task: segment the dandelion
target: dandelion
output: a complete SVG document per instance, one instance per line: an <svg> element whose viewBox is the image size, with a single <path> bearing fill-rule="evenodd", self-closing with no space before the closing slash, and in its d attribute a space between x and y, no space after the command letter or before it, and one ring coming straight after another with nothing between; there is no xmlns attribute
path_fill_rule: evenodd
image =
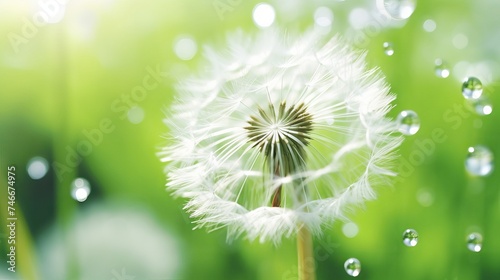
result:
<svg viewBox="0 0 500 280"><path fill-rule="evenodd" d="M285 38L275 31L264 31L252 37L238 32L228 37L228 49L219 52L207 47L204 52L208 62L205 73L185 80L178 85L178 95L165 122L170 129L169 143L159 154L163 162L167 162L166 172L168 179L167 187L174 195L188 200L185 208L196 221L197 227L205 227L211 230L227 227L229 240L244 234L249 240L270 241L278 244L282 238L297 236L299 253L299 270L304 270L304 259L311 256L311 235L320 235L323 228L340 219L346 219L346 210L376 197L374 186L390 184L388 178L396 174L391 170L395 150L402 142L396 123L386 117L394 98L380 73L375 69L368 69L364 62L365 54L354 51L337 37L328 40L311 31L299 36L287 34Z"/></svg>

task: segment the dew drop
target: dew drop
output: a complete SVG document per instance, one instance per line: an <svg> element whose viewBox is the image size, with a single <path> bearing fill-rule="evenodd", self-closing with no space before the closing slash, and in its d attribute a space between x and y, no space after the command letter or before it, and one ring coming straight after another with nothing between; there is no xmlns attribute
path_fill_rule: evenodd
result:
<svg viewBox="0 0 500 280"><path fill-rule="evenodd" d="M320 7L315 10L314 15L314 20L317 25L323 27L327 27L332 25L333 19L333 14L331 10L327 7Z"/></svg>
<svg viewBox="0 0 500 280"><path fill-rule="evenodd" d="M483 146L468 147L468 154L465 163L466 170L472 175L479 176L484 176L488 175L492 172L493 168L493 155L491 151L487 148Z"/></svg>
<svg viewBox="0 0 500 280"><path fill-rule="evenodd" d="M82 178L76 178L71 184L71 194L72 198L79 202L84 202L87 198L90 193L91 190L89 182L86 179Z"/></svg>
<svg viewBox="0 0 500 280"><path fill-rule="evenodd" d="M138 124L142 122L144 118L144 111L141 107L137 106L133 106L135 107L130 108L127 114L127 117L130 122L134 124Z"/></svg>
<svg viewBox="0 0 500 280"><path fill-rule="evenodd" d="M265 28L270 26L274 23L275 17L275 12L274 7L267 3L259 3L254 7L252 15L255 24L259 27Z"/></svg>
<svg viewBox="0 0 500 280"><path fill-rule="evenodd" d="M418 241L418 233L413 229L408 229L404 231L403 236L403 242L406 246L411 247L413 247L417 245Z"/></svg>
<svg viewBox="0 0 500 280"><path fill-rule="evenodd" d="M480 116L489 115L492 113L493 109L492 105L488 98L487 98L483 96L477 99L470 99L469 102L475 112Z"/></svg>
<svg viewBox="0 0 500 280"><path fill-rule="evenodd" d="M436 59L435 62L435 75L441 78L445 78L449 77L450 73L450 71L448 65L440 59Z"/></svg>
<svg viewBox="0 0 500 280"><path fill-rule="evenodd" d="M483 88L481 81L478 78L474 77L468 77L467 80L463 82L462 87L462 92L463 96L467 99L477 99L482 96Z"/></svg>
<svg viewBox="0 0 500 280"><path fill-rule="evenodd" d="M355 277L356 277L360 274L361 270L361 264L359 260L355 258L349 258L344 264L345 271L346 271L348 275Z"/></svg>
<svg viewBox="0 0 500 280"><path fill-rule="evenodd" d="M431 19L427 19L423 24L423 29L427 32L431 32L435 31L435 30L437 26L435 21Z"/></svg>
<svg viewBox="0 0 500 280"><path fill-rule="evenodd" d="M384 53L388 56L392 56L394 53L393 44L389 42L385 42L383 43Z"/></svg>
<svg viewBox="0 0 500 280"><path fill-rule="evenodd" d="M345 236L349 238L353 238L358 235L359 230L358 226L354 223L353 222L349 222L349 223L344 224L342 228L342 231Z"/></svg>
<svg viewBox="0 0 500 280"><path fill-rule="evenodd" d="M413 13L416 7L416 0L377 0L376 4L379 11L383 14L387 16L392 19L399 20L403 20L409 18Z"/></svg>
<svg viewBox="0 0 500 280"><path fill-rule="evenodd" d="M480 252L482 248L483 239L482 235L476 232L472 233L470 233L467 237L466 244L467 242L467 247L470 251L475 252Z"/></svg>
<svg viewBox="0 0 500 280"><path fill-rule="evenodd" d="M49 165L46 159L42 157L37 156L30 159L27 164L27 170L28 174L32 179L36 180L40 179L44 177L48 171Z"/></svg>
<svg viewBox="0 0 500 280"><path fill-rule="evenodd" d="M196 42L192 36L188 35L180 35L175 39L173 48L176 55L178 57L183 60L191 60L196 54L198 50L198 48Z"/></svg>
<svg viewBox="0 0 500 280"><path fill-rule="evenodd" d="M400 132L406 135L413 135L417 133L420 127L420 120L418 116L414 111L410 110L404 110L399 114L397 118L398 128Z"/></svg>

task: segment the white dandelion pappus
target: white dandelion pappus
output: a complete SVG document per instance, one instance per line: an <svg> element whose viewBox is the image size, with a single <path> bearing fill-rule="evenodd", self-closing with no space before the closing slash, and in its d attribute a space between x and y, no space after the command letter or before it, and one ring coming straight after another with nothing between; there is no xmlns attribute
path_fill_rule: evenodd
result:
<svg viewBox="0 0 500 280"><path fill-rule="evenodd" d="M169 144L158 154L167 164L165 171L168 178L167 188L176 196L189 199L185 208L196 221L198 227L206 227L212 230L227 227L229 239L244 234L251 240L280 242L283 237L292 237L303 225L316 235L321 234L322 227L345 217L346 210L376 197L373 186L389 184L388 176L396 175L391 170L396 148L401 144L401 137L394 122L386 117L394 97L377 69L367 69L364 62L365 54L355 52L336 36L325 43L323 36L310 31L301 36L287 35L286 39L280 39L278 30L265 30L253 37L238 32L229 36L228 49L219 52L207 47L204 54L208 60L208 73L182 81L178 87L178 96L165 122L170 129Z"/></svg>

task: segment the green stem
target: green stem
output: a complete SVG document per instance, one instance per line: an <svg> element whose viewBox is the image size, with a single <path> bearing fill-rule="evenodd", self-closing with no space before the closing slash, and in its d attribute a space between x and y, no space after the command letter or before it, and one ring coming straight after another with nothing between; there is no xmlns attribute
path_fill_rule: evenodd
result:
<svg viewBox="0 0 500 280"><path fill-rule="evenodd" d="M297 237L298 261L298 270L299 280L315 280L315 265L313 251L313 243L311 234L307 227L302 226L299 231Z"/></svg>

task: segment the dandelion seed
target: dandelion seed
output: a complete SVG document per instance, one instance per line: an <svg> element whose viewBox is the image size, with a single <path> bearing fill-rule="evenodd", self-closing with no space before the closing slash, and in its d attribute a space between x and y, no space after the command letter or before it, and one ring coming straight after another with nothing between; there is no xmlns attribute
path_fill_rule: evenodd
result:
<svg viewBox="0 0 500 280"><path fill-rule="evenodd" d="M161 150L159 155L163 162L167 162L166 172L168 179L167 187L174 195L188 199L185 208L198 225L212 230L227 227L229 240L243 234L251 240L278 242L306 230L314 235L320 234L323 227L337 220L346 219L345 214L349 208L375 198L374 186L389 184L388 178L395 175L391 164L401 140L397 124L386 117L394 98L380 73L376 70L367 68L364 62L365 55L354 51L337 37L325 42L321 35L311 32L298 36L288 34L283 40L277 30L262 30L254 37L238 32L228 37L228 50L222 52L205 47L205 56L209 63L209 73L186 79L178 85L178 96L165 122L169 128L168 145Z"/></svg>

